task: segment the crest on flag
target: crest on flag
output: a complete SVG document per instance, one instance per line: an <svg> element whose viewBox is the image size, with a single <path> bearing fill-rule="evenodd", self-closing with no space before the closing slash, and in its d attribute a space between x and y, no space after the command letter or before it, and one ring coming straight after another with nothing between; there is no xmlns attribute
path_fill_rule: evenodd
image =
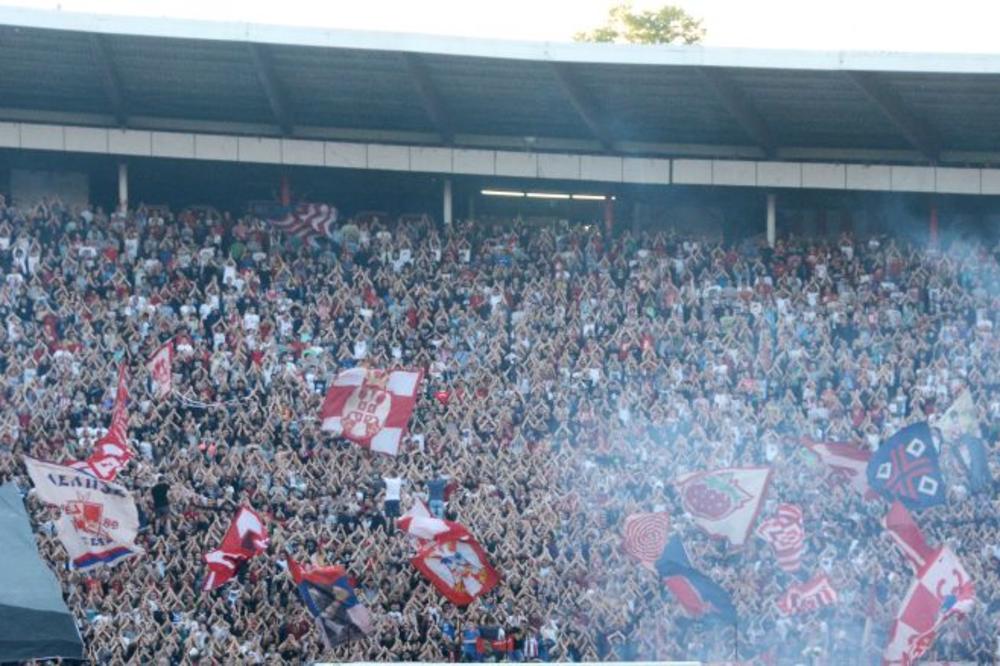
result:
<svg viewBox="0 0 1000 666"><path fill-rule="evenodd" d="M725 538L734 546L740 546L745 542L765 495L771 472L769 468L729 468L714 471L691 473L678 478L675 483L684 508L701 528L712 535Z"/></svg>
<svg viewBox="0 0 1000 666"><path fill-rule="evenodd" d="M410 416L416 403L422 372L415 370L396 370L390 371L360 368L352 368L338 374L327 394L321 410L322 429L360 444L374 451L396 455Z"/></svg>
<svg viewBox="0 0 1000 666"><path fill-rule="evenodd" d="M416 538L419 545L418 550L411 560L415 568L431 581L441 594L457 605L464 606L490 591L499 583L500 575L489 563L487 555L480 545L462 525L442 519L413 516L408 516L398 520L398 526L409 535Z"/></svg>
<svg viewBox="0 0 1000 666"><path fill-rule="evenodd" d="M25 464L40 499L61 509L61 515L56 524L58 536L66 549L74 568L81 569L103 564L110 565L130 556L144 553L134 542L138 531L138 514L135 503L127 489L122 486L96 478L88 472L69 466L25 457Z"/></svg>
<svg viewBox="0 0 1000 666"><path fill-rule="evenodd" d="M871 488L890 501L897 499L910 509L923 509L945 503L945 487L939 464L938 452L933 442L930 428L926 422L919 422L901 429L882 444L869 461L867 468L868 481Z"/></svg>

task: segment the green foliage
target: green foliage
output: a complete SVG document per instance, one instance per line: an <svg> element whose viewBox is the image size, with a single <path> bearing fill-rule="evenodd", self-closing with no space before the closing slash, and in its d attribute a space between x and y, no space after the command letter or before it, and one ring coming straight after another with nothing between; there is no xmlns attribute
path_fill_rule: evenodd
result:
<svg viewBox="0 0 1000 666"><path fill-rule="evenodd" d="M654 44L697 44L705 37L705 30L702 21L693 17L680 7L667 5L655 10L635 11L629 2L623 2L609 9L608 17L605 24L591 31L581 32L574 35L574 40L580 42Z"/></svg>

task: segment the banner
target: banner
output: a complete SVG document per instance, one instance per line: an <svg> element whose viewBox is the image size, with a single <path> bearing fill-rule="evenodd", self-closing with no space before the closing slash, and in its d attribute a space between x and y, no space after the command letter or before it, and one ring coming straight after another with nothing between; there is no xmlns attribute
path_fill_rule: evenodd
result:
<svg viewBox="0 0 1000 666"><path fill-rule="evenodd" d="M138 513L132 496L123 486L96 478L89 473L66 465L47 462L25 456L24 461L40 501L60 507L61 515L56 524L58 536L66 549L73 567L80 570L99 565L110 565L144 551L135 544L138 527Z"/></svg>
<svg viewBox="0 0 1000 666"><path fill-rule="evenodd" d="M88 472L100 479L111 482L134 456L127 443L127 427L128 423L127 402L128 398L126 366L123 362L120 367L111 422L107 433L96 442L93 453L86 460L70 463L74 469Z"/></svg>
<svg viewBox="0 0 1000 666"><path fill-rule="evenodd" d="M500 575L490 564L486 553L463 525L446 520L416 516L408 516L397 521L398 526L410 536L418 539L419 550L411 559L411 564L433 583L441 594L457 605L464 606L490 591L499 583Z"/></svg>
<svg viewBox="0 0 1000 666"><path fill-rule="evenodd" d="M151 377L154 396L160 401L169 395L172 389L172 363L174 355L174 348L173 339L162 345L152 356L146 365Z"/></svg>
<svg viewBox="0 0 1000 666"><path fill-rule="evenodd" d="M678 478L675 483L684 508L701 528L711 535L726 539L734 546L744 545L758 513L767 488L771 472L770 468L727 468L713 471L691 473Z"/></svg>
<svg viewBox="0 0 1000 666"><path fill-rule="evenodd" d="M915 572L919 573L936 554L934 550L928 546L923 534L904 505L897 500L892 505L889 511L883 519L883 525Z"/></svg>

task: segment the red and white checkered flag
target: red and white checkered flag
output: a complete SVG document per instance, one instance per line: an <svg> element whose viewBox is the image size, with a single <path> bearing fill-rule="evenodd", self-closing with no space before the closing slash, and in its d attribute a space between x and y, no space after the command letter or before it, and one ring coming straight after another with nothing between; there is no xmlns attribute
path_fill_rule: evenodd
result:
<svg viewBox="0 0 1000 666"><path fill-rule="evenodd" d="M774 549L780 569L791 573L800 569L805 539L803 517L801 509L791 504L782 504L777 507L776 515L761 522L756 531L757 536L770 544Z"/></svg>
<svg viewBox="0 0 1000 666"><path fill-rule="evenodd" d="M327 394L321 410L322 429L355 442L372 450L396 456L408 422L416 403L422 373L417 370L396 370L390 371L360 368L353 368L338 374Z"/></svg>

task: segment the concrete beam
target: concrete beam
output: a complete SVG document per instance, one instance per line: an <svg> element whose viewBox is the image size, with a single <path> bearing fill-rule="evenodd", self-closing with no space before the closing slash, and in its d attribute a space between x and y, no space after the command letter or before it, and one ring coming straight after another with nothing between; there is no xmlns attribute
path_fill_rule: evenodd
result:
<svg viewBox="0 0 1000 666"><path fill-rule="evenodd" d="M105 36L93 33L89 35L89 40L92 59L100 72L102 87L110 109L118 127L127 127L127 113L119 77L113 60L113 56L106 42Z"/></svg>
<svg viewBox="0 0 1000 666"><path fill-rule="evenodd" d="M448 145L452 144L454 140L454 131L452 127L442 98L429 73L426 63L420 55L413 53L407 53L402 55L411 79L417 89L419 98L428 117L435 128L443 144Z"/></svg>
<svg viewBox="0 0 1000 666"><path fill-rule="evenodd" d="M731 115L751 141L763 150L765 157L770 158L774 157L776 150L776 144L772 133L763 117L738 85L720 68L698 67L698 72L723 104Z"/></svg>
<svg viewBox="0 0 1000 666"><path fill-rule="evenodd" d="M579 83L569 64L551 62L549 67L558 85L576 112L587 127L590 133L601 145L606 151L614 151L614 143L604 125L596 116L593 110L593 104Z"/></svg>
<svg viewBox="0 0 1000 666"><path fill-rule="evenodd" d="M941 145L939 137L924 121L914 115L905 105L897 93L874 72L847 71L843 73L879 110L897 129L915 149L919 150L932 164L937 163L940 157Z"/></svg>
<svg viewBox="0 0 1000 666"><path fill-rule="evenodd" d="M266 96L275 122L281 129L282 136L292 136L294 127L285 97L282 92L275 76L272 61L266 47L260 44L247 43L247 49L252 59L258 80Z"/></svg>

